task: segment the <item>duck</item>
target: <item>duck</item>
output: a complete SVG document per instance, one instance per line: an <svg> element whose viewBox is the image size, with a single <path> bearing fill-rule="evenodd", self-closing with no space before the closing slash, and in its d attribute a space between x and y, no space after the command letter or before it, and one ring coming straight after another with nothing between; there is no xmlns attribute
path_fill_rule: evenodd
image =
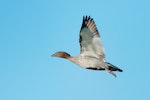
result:
<svg viewBox="0 0 150 100"><path fill-rule="evenodd" d="M59 51L53 54L52 56L55 57L63 58L68 60L81 67L86 69L97 70L102 71L102 70L106 71L116 77L116 73L115 75L114 71L123 72L123 70L110 63L105 60L105 52L104 47L100 38L101 37L99 32L93 19L89 16L83 16L83 19L80 31L79 38L80 50L80 54L76 56L72 56L68 53L63 51Z"/></svg>

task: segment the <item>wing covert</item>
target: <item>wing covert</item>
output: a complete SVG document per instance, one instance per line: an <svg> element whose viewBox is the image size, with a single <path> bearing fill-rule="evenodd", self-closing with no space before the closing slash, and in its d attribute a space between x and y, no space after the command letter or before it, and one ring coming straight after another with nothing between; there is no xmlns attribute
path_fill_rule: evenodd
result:
<svg viewBox="0 0 150 100"><path fill-rule="evenodd" d="M79 40L80 44L81 54L88 55L88 56L92 56L100 58L103 57L101 58L105 58L104 49L102 43L100 39L100 35L98 31L95 23L93 19L89 17L85 16L87 17L83 17L83 20L80 32L80 36Z"/></svg>

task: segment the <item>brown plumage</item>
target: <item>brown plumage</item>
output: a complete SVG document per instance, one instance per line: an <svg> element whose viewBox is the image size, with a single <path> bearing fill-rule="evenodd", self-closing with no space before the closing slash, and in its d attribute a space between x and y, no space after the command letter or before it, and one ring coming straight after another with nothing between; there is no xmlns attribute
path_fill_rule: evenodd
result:
<svg viewBox="0 0 150 100"><path fill-rule="evenodd" d="M67 59L83 68L97 70L105 70L111 74L115 76L116 76L113 72L113 71L117 71L122 72L122 70L115 66L110 63L106 62L105 57L105 55L104 48L100 39L100 35L98 31L95 23L93 19L87 16L82 18L84 19L83 20L80 32L79 42L80 44L80 54L74 57L70 56L71 55L67 53L62 51L57 52L51 56L53 56Z"/></svg>

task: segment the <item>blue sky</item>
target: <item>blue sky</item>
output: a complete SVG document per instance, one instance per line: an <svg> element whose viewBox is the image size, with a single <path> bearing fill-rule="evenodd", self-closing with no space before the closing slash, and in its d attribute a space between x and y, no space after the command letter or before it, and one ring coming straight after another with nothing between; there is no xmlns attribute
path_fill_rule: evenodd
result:
<svg viewBox="0 0 150 100"><path fill-rule="evenodd" d="M150 12L149 14L150 6L149 7L150 1L146 0L94 0L71 0L60 0L62 1L54 0L1 0L0 3L0 100L146 100L150 99L149 95L150 91L150 66L149 64L150 60L149 55L150 57L150 31L149 27L150 19ZM65 51L74 56L80 53L79 43L78 42L80 29L83 15L89 15L94 19L102 39L106 54L106 60L124 70L123 73L116 72L118 78L116 78L104 71L95 71L83 69L66 60L52 57L50 55L57 51Z"/></svg>

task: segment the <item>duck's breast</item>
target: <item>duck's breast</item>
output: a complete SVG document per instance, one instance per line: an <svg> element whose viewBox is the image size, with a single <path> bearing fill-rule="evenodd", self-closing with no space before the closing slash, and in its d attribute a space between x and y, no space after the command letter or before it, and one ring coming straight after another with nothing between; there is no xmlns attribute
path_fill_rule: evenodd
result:
<svg viewBox="0 0 150 100"><path fill-rule="evenodd" d="M80 67L87 68L91 67L94 68L105 68L106 67L106 63L104 61L94 57L86 56L75 56L77 57L73 57L73 58L69 60L76 64L80 66Z"/></svg>

